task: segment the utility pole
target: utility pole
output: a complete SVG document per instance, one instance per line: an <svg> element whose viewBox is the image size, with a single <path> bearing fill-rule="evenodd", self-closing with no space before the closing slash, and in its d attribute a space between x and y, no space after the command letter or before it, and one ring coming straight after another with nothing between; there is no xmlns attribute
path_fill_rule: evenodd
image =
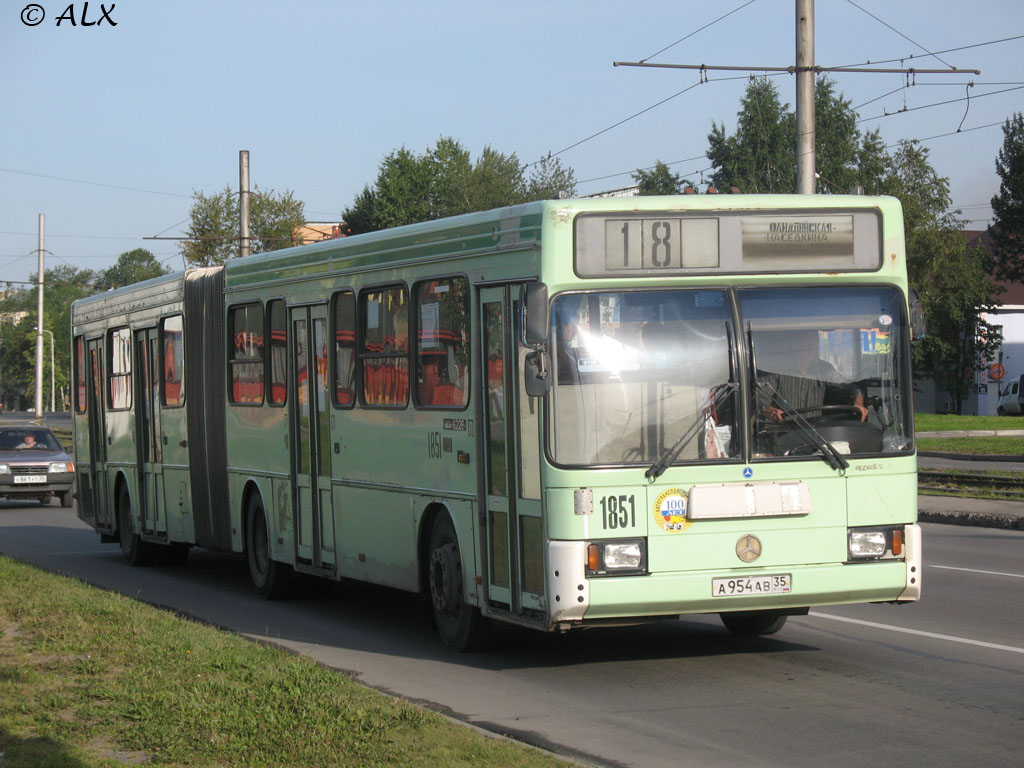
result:
<svg viewBox="0 0 1024 768"><path fill-rule="evenodd" d="M44 344L43 339L44 283L44 243L45 221L44 214L40 213L38 217L38 288L36 350L35 389L35 416L38 420L43 418L43 348Z"/></svg>
<svg viewBox="0 0 1024 768"><path fill-rule="evenodd" d="M632 62L614 61L613 66L700 70L701 83L707 82L707 71L787 72L796 75L797 167L797 191L802 194L813 194L816 190L815 155L815 75L827 72L858 73L941 74L980 74L980 70L899 68L821 67L814 64L814 0L795 0L796 12L796 65L783 67L692 64L659 64L646 61Z"/></svg>
<svg viewBox="0 0 1024 768"><path fill-rule="evenodd" d="M242 149L239 153L239 172L240 220L240 250L239 255L243 258L249 255L250 249L250 236L249 232L250 214L249 169L249 152Z"/></svg>
<svg viewBox="0 0 1024 768"><path fill-rule="evenodd" d="M816 193L815 148L815 76L813 69L814 65L814 0L796 0L796 115L797 137L796 148L797 194L812 194Z"/></svg>

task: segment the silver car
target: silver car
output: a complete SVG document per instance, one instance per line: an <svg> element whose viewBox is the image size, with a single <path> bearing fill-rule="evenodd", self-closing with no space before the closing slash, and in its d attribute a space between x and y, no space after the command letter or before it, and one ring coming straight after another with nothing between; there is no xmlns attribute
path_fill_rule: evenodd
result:
<svg viewBox="0 0 1024 768"><path fill-rule="evenodd" d="M64 449L54 434L46 426L34 425L0 426L0 498L17 499L36 499L45 504L51 499L59 499L62 507L72 507L74 495L74 466L72 458Z"/></svg>

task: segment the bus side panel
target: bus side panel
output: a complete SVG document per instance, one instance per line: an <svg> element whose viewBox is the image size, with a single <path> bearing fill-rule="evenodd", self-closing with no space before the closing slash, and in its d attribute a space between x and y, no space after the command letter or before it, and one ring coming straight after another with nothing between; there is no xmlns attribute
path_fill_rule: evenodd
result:
<svg viewBox="0 0 1024 768"><path fill-rule="evenodd" d="M225 390L224 350L225 344L223 285L223 268L212 268L188 273L185 284L185 325L191 341L186 344L186 407L188 415L188 440L192 509L196 544L211 549L228 550L232 549L232 533L226 481Z"/></svg>

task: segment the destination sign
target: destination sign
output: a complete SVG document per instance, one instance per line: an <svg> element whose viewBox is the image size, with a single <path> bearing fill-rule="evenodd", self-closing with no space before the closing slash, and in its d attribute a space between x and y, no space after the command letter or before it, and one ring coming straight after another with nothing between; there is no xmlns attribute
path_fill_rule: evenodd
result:
<svg viewBox="0 0 1024 768"><path fill-rule="evenodd" d="M799 212L786 211L682 212L603 214L581 214L575 220L575 268L580 277L689 275L693 274L792 273L878 270L881 265L881 225L878 210Z"/></svg>

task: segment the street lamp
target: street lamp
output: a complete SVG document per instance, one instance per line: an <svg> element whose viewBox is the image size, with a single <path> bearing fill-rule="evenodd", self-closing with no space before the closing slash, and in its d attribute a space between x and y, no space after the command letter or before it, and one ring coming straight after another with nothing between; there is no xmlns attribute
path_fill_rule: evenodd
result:
<svg viewBox="0 0 1024 768"><path fill-rule="evenodd" d="M54 336L52 332L46 329L40 329L37 325L36 330L48 335L49 333L51 344L51 413L55 411L55 376L54 353Z"/></svg>

